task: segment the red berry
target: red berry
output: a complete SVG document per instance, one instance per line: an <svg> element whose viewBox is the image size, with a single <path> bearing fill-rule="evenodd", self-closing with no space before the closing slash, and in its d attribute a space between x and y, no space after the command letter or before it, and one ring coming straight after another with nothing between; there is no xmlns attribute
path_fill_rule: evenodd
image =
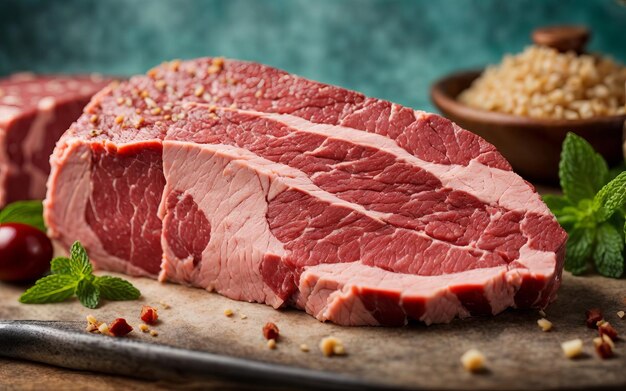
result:
<svg viewBox="0 0 626 391"><path fill-rule="evenodd" d="M31 226L19 223L6 223L0 225L0 280L5 281L28 281L37 279L42 276L49 270L50 264L53 254L53 247L49 238L41 231Z"/></svg>

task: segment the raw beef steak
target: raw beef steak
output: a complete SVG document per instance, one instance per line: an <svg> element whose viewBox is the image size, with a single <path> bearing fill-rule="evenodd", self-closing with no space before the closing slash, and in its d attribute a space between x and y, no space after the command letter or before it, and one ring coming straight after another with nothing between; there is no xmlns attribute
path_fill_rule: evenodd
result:
<svg viewBox="0 0 626 391"><path fill-rule="evenodd" d="M519 177L492 145L440 116L414 110L337 87L316 83L266 66L238 61L206 58L192 61L167 63L118 86L109 87L94 97L83 115L60 140L52 157L45 214L51 235L66 245L80 239L99 268L201 287L235 299L302 308L320 320L346 325L403 325L410 319L433 323L471 315L495 314L509 307L544 307L554 299L560 282L566 236L532 186Z"/></svg>
<svg viewBox="0 0 626 391"><path fill-rule="evenodd" d="M58 139L81 114L83 108L94 94L108 83L98 76L38 76L23 73L0 80L0 207L10 202L29 199L44 199L46 192L46 181L50 171L49 158Z"/></svg>

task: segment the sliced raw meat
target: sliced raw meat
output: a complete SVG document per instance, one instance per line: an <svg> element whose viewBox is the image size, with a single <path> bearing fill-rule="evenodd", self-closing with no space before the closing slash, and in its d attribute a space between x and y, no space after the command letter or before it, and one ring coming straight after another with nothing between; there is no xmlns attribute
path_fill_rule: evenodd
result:
<svg viewBox="0 0 626 391"><path fill-rule="evenodd" d="M18 200L35 199L44 199L46 191L46 181L50 170L49 157L58 139L81 114L84 107L93 95L109 83L98 76L37 76L30 74L18 74L0 80L0 207L7 203Z"/></svg>
<svg viewBox="0 0 626 391"><path fill-rule="evenodd" d="M413 318L427 323L448 321L457 316L497 313L508 307L544 307L553 300L560 281L566 236L532 186L511 171L509 165L490 144L441 117L403 107L297 77L256 63L202 59L184 63L172 62L96 95L84 114L60 140L53 156L45 214L52 236L67 245L78 239L85 245L99 268L153 277L213 290L235 299L302 308L319 319L347 325L399 325Z"/></svg>

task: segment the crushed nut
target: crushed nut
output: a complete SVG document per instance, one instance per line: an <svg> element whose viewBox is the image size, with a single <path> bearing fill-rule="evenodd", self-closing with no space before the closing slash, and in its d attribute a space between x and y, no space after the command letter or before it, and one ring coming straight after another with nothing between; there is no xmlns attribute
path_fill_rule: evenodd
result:
<svg viewBox="0 0 626 391"><path fill-rule="evenodd" d="M162 300L159 304L161 305L163 309L169 309L172 307L169 304L163 301Z"/></svg>
<svg viewBox="0 0 626 391"><path fill-rule="evenodd" d="M324 356L329 357L335 355L346 355L345 347L340 339L330 336L323 338L320 342L319 347L322 352Z"/></svg>
<svg viewBox="0 0 626 391"><path fill-rule="evenodd" d="M124 120L124 116L120 115L116 117L114 121L117 124L121 124Z"/></svg>
<svg viewBox="0 0 626 391"><path fill-rule="evenodd" d="M166 86L166 82L163 80L158 80L155 82L155 86L159 91L163 91L164 90Z"/></svg>
<svg viewBox="0 0 626 391"><path fill-rule="evenodd" d="M137 129L141 128L145 121L146 120L142 117L138 117L138 118L134 125L136 129Z"/></svg>
<svg viewBox="0 0 626 391"><path fill-rule="evenodd" d="M126 100L122 97L118 97L116 101L118 105L119 104L120 105L124 103L125 101Z"/></svg>
<svg viewBox="0 0 626 391"><path fill-rule="evenodd" d="M231 317L234 313L232 309L225 309L224 311L224 315L228 317Z"/></svg>
<svg viewBox="0 0 626 391"><path fill-rule="evenodd" d="M475 349L470 349L461 356L461 362L465 370L472 372L479 372L485 369L486 358L479 350Z"/></svg>
<svg viewBox="0 0 626 391"><path fill-rule="evenodd" d="M150 111L152 115L157 115L161 114L162 110L161 108L157 107L152 109L150 110L152 111Z"/></svg>
<svg viewBox="0 0 626 391"><path fill-rule="evenodd" d="M546 318L547 316L544 310L540 309L538 312L541 317Z"/></svg>
<svg viewBox="0 0 626 391"><path fill-rule="evenodd" d="M109 331L112 336L119 337L124 336L128 334L133 331L133 328L127 323L125 319L121 318L118 318L113 321L109 327Z"/></svg>
<svg viewBox="0 0 626 391"><path fill-rule="evenodd" d="M241 314L240 317L240 319L245 320L243 319L247 319L247 315L243 314Z"/></svg>
<svg viewBox="0 0 626 391"><path fill-rule="evenodd" d="M542 331L546 332L551 330L553 325L550 321L544 318L542 318L537 321L538 326L542 329Z"/></svg>
<svg viewBox="0 0 626 391"><path fill-rule="evenodd" d="M108 334L109 330L109 328L107 324L105 323L101 323L98 327L98 331L102 334Z"/></svg>
<svg viewBox="0 0 626 391"><path fill-rule="evenodd" d="M144 305L142 308L140 316L141 320L147 324L152 325L156 324L158 320L158 313L156 308L150 306Z"/></svg>
<svg viewBox="0 0 626 391"><path fill-rule="evenodd" d="M595 309L590 309L585 311L586 319L586 323L587 327L592 328L597 328L597 322L601 321L604 318L600 309L594 308Z"/></svg>
<svg viewBox="0 0 626 391"><path fill-rule="evenodd" d="M623 319L626 315L626 313L625 312L620 310L620 311L617 312L617 316L621 319Z"/></svg>
<svg viewBox="0 0 626 391"><path fill-rule="evenodd" d="M269 340L274 339L274 340L278 340L279 336L279 330L277 326L273 323L271 322L267 322L263 328L262 330L263 334L264 337Z"/></svg>
<svg viewBox="0 0 626 391"><path fill-rule="evenodd" d="M267 343L268 348L274 350L272 349L276 349L277 344L275 339L269 339Z"/></svg>
<svg viewBox="0 0 626 391"><path fill-rule="evenodd" d="M562 343L561 346L564 353L566 357L571 359L577 357L581 355L583 351L583 341L580 339L573 339L575 340L570 340Z"/></svg>
<svg viewBox="0 0 626 391"><path fill-rule="evenodd" d="M90 122L92 123L96 123L98 120L98 116L94 114L94 116L93 114L90 118Z"/></svg>
<svg viewBox="0 0 626 391"><path fill-rule="evenodd" d="M301 344L300 347L299 347L302 352L309 352L309 348L307 344Z"/></svg>
<svg viewBox="0 0 626 391"><path fill-rule="evenodd" d="M157 337L159 335L158 331L154 330L150 330L149 334L153 337Z"/></svg>
<svg viewBox="0 0 626 391"><path fill-rule="evenodd" d="M87 315L86 319L87 319L88 324L87 322L86 330L87 332L91 332L98 331L98 327L102 324L92 315Z"/></svg>
<svg viewBox="0 0 626 391"><path fill-rule="evenodd" d="M148 332L150 330L148 325L144 324L140 324L139 327L140 330L145 333L146 332Z"/></svg>

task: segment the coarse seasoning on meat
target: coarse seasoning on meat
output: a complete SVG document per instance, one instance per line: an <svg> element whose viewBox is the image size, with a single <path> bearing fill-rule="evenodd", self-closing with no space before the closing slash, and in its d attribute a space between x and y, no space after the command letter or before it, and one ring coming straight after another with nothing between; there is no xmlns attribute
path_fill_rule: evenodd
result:
<svg viewBox="0 0 626 391"><path fill-rule="evenodd" d="M509 307L544 307L554 299L561 279L566 235L532 186L517 175L492 145L444 118L299 77L263 65L233 60L204 58L185 62L173 61L95 95L84 114L60 140L51 159L52 167L44 213L51 235L67 245L78 239L85 245L98 268L136 275L143 275L215 291L233 299L300 308L320 320L345 325L401 325L412 319L431 324L471 315L495 314Z"/></svg>
<svg viewBox="0 0 626 391"><path fill-rule="evenodd" d="M93 95L109 83L100 76L43 76L21 73L0 80L0 208L6 204L17 200L44 199L46 192L46 181L50 171L49 158L58 139L82 113L84 107Z"/></svg>

